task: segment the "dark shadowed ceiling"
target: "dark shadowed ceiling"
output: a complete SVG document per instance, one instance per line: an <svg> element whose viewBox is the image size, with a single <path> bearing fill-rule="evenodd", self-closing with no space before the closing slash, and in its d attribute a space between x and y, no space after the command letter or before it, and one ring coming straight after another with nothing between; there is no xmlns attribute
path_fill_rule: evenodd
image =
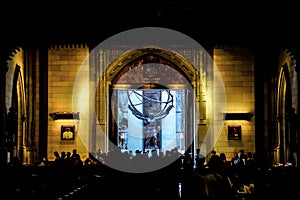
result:
<svg viewBox="0 0 300 200"><path fill-rule="evenodd" d="M289 47L295 47L299 37L299 24L297 6L293 3L282 3L279 5L269 4L258 4L256 5L245 2L243 4L211 1L206 2L186 0L187 1L172 0L168 1L164 0L160 1L124 1L120 2L112 1L98 1L93 2L85 1L40 1L40 3L24 1L20 3L19 2L1 3L0 12L1 43L3 47L21 43L32 44L38 44L42 42L60 42L64 43L85 41L98 43L109 37L122 31L134 28L150 26L170 28L181 32L195 39L201 44L213 44L217 43L226 44L253 45L269 45Z"/></svg>

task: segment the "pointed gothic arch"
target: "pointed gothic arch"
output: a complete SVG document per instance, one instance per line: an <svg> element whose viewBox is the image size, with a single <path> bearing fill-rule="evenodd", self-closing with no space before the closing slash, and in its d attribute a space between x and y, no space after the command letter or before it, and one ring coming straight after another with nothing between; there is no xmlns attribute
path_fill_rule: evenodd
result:
<svg viewBox="0 0 300 200"><path fill-rule="evenodd" d="M277 122L275 138L275 142L276 148L275 146L274 162L281 163L287 162L288 146L292 145L295 140L295 133L293 133L292 128L293 125L290 116L293 114L292 111L293 110L292 105L291 83L287 64L284 64L281 68L278 80L277 93L276 114Z"/></svg>
<svg viewBox="0 0 300 200"><path fill-rule="evenodd" d="M139 49L133 50L126 52L118 58L113 61L109 66L106 71L106 80L112 82L120 72L125 66L132 67L132 66L142 64L140 63L132 63L135 61L140 62L142 57L143 59L148 57L149 62L151 62L151 56L155 56L159 57L166 62L168 61L178 68L180 70L181 70L183 75L189 80L193 83L196 81L197 77L196 78L197 72L194 66L183 57L180 54L166 50L162 49L154 48L146 48L142 49ZM155 60L152 61L155 62ZM131 64L131 66L128 65Z"/></svg>
<svg viewBox="0 0 300 200"><path fill-rule="evenodd" d="M180 55L178 53L156 48L145 48L143 49L139 49L126 52L112 62L104 72L107 97L106 102L107 108L109 108L106 112L107 117L108 136L109 140L115 145L118 139L117 127L115 118L116 112L110 108L113 108L115 103L112 99L114 89L115 90L126 90L142 88L154 89L157 87L151 88L151 85L160 85L167 89L176 90L181 89L181 93L186 93L185 100L188 106L184 112L186 112L185 117L187 117L185 128L186 140L185 142L190 151L194 150L187 144L192 144L195 138L197 116L195 107L198 106L196 101L194 101L195 97L199 94L199 85L196 84L199 79L199 74L193 65ZM154 66L156 64L163 66L158 68Z"/></svg>
<svg viewBox="0 0 300 200"><path fill-rule="evenodd" d="M9 148L8 150L10 153L11 158L15 157L19 159L21 162L26 163L26 155L24 155L26 151L26 143L27 139L26 130L26 107L25 92L23 78L21 71L21 67L18 65L16 65L13 78L12 93L10 108L11 112L15 112L12 114L17 116L14 117L17 119L8 121L7 127L10 131L7 132L9 140L7 140Z"/></svg>

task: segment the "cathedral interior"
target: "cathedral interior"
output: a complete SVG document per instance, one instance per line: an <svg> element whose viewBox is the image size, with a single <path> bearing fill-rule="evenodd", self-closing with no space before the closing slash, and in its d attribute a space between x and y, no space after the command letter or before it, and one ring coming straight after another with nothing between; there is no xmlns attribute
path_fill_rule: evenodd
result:
<svg viewBox="0 0 300 200"><path fill-rule="evenodd" d="M8 184L0 189L14 199L85 199L94 196L97 192L117 198L140 199L140 195L126 194L132 189L150 193L145 199L195 199L208 198L202 189L206 179L202 179L209 170L209 160L213 152L226 155L225 162L232 167L236 152L249 153L249 159L255 154L255 167L229 171L233 182L234 199L261 199L266 195L275 200L299 195L300 137L300 120L299 41L299 26L297 6L292 3L277 5L234 5L212 2L211 6L190 1L164 0L141 3L134 2L78 3L45 2L42 6L35 3L12 2L1 5L0 24L1 28L0 47L0 162L2 182ZM82 164L82 168L69 170L56 164L56 158L66 157L60 153L67 154ZM166 160L147 161L137 156L148 155L154 159L156 152L170 158ZM201 154L205 159L203 169L197 165L195 159ZM125 154L137 158L138 162L134 164L124 160ZM188 157L192 159L192 176L189 170ZM235 180L237 173L241 179Z"/></svg>

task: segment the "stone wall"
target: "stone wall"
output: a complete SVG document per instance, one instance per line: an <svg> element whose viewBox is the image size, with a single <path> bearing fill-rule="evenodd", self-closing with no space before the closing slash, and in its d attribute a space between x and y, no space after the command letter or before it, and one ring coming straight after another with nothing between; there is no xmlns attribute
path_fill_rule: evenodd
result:
<svg viewBox="0 0 300 200"><path fill-rule="evenodd" d="M88 47L74 47L58 47L49 49L48 54L48 63L49 67L48 80L48 109L49 113L58 112L75 112L73 109L73 95L77 95L73 93L74 89L74 83L78 72L83 62L88 55ZM54 151L62 152L63 151L68 152L72 152L73 149L77 149L77 151L81 156L83 160L88 156L88 152L86 143L81 142L87 139L80 137L79 127L80 125L80 120L54 120L49 117L48 122L48 156L49 160L54 160ZM71 126L75 125L75 140L61 140L61 126L64 125ZM81 102L84 104L90 102Z"/></svg>
<svg viewBox="0 0 300 200"><path fill-rule="evenodd" d="M223 47L214 49L213 57L215 65L216 65L222 77L226 93L226 113L245 113L249 112L254 114L250 121L244 120L225 120L223 129L214 149L219 153L223 152L227 155L227 159L230 160L234 152L244 149L245 153L255 151L255 121L254 123L255 116L254 109L255 111L254 90L254 65L253 52L249 49L237 47ZM228 140L228 126L241 126L241 140Z"/></svg>

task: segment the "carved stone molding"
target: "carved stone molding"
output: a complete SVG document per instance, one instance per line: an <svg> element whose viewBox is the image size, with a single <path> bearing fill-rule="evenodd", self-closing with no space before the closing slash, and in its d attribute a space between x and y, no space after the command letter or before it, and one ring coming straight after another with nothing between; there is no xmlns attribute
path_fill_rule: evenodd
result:
<svg viewBox="0 0 300 200"><path fill-rule="evenodd" d="M299 63L300 56L299 56L300 54L299 49L295 49L296 48L292 49L286 49L286 51L291 57L291 58L296 64L297 63L297 60ZM298 74L299 72L300 67L296 65L295 64L295 69Z"/></svg>

